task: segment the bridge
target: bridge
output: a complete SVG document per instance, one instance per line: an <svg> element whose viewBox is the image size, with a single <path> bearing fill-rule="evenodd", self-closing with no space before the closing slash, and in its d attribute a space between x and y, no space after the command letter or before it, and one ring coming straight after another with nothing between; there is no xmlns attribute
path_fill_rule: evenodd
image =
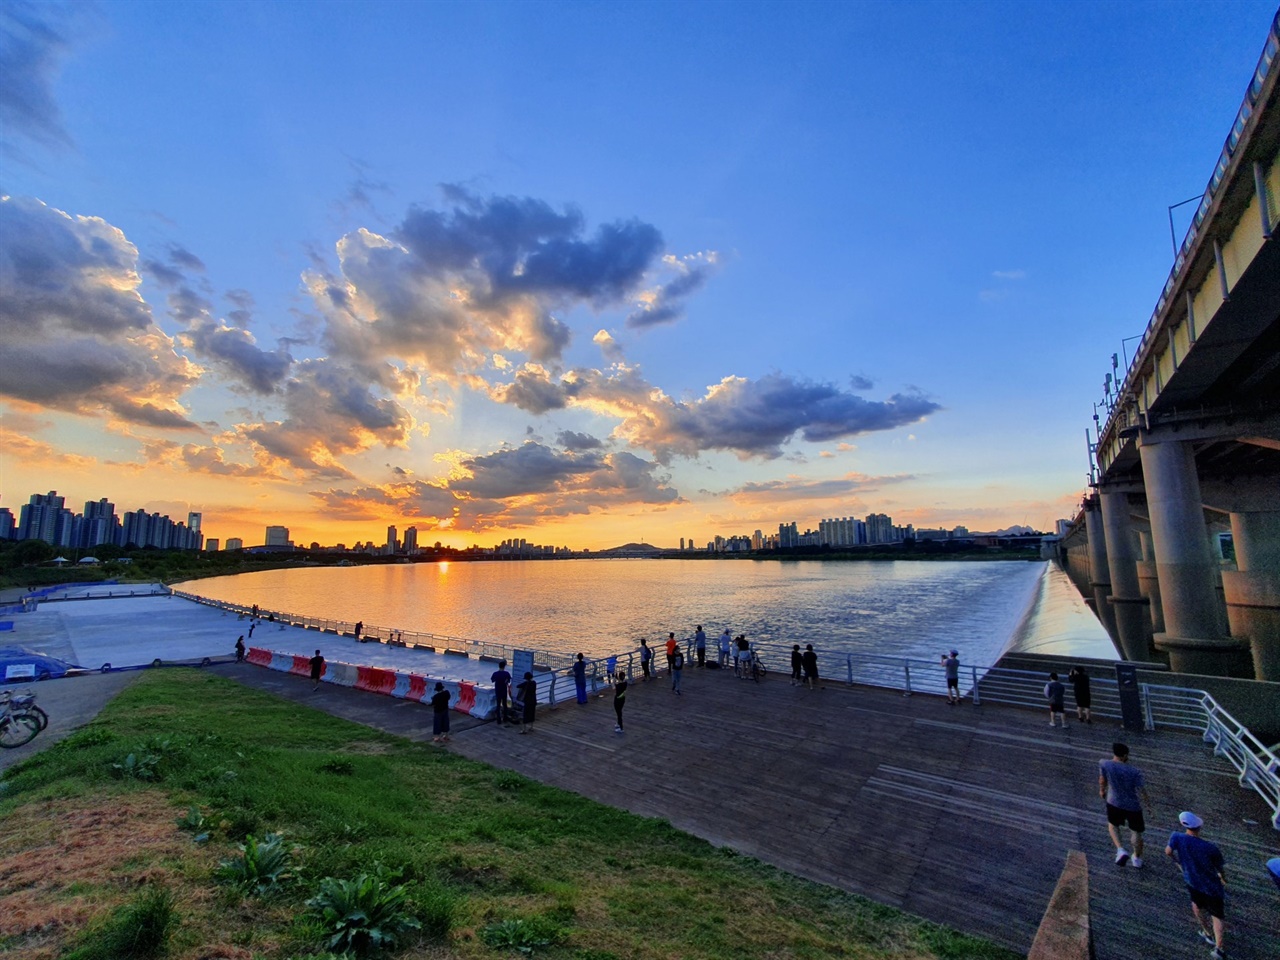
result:
<svg viewBox="0 0 1280 960"><path fill-rule="evenodd" d="M1061 560L1129 661L1166 660L1174 671L1280 680L1280 248L1274 234L1280 219L1280 18L1278 12L1229 133L1149 321L1122 376L1116 356L1104 383L1105 399L1095 417L1096 441L1090 438L1091 490L1059 546Z"/></svg>

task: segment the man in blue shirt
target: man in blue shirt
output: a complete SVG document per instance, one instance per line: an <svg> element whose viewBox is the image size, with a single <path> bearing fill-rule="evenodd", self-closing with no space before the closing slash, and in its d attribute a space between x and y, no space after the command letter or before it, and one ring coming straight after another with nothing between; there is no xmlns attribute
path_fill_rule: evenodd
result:
<svg viewBox="0 0 1280 960"><path fill-rule="evenodd" d="M504 659L499 661L499 669L491 674L491 680L495 688L495 696L497 708L497 721L499 726L505 725L506 719L506 713L508 702L508 693L512 679L511 675L507 670L507 661Z"/></svg>
<svg viewBox="0 0 1280 960"><path fill-rule="evenodd" d="M1214 948L1212 954L1214 960L1225 960L1224 937L1224 901L1226 880L1222 853L1216 845L1201 838L1202 819L1189 810L1179 814L1179 821L1185 831L1172 833L1164 853L1180 865L1191 900L1193 912L1200 926L1200 937ZM1211 925L1206 920L1206 913L1211 921Z"/></svg>

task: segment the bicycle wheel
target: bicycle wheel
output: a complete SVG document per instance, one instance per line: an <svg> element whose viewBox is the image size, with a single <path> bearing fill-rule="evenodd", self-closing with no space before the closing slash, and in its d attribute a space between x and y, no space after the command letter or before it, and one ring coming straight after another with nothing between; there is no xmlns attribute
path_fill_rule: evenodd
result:
<svg viewBox="0 0 1280 960"><path fill-rule="evenodd" d="M38 727L38 732L43 730L48 726L49 718L47 714L42 708L34 703L15 712L15 716L30 716L37 721Z"/></svg>
<svg viewBox="0 0 1280 960"><path fill-rule="evenodd" d="M24 715L8 716L0 718L0 747L9 748L21 746L31 741L40 731L38 720L34 716Z"/></svg>

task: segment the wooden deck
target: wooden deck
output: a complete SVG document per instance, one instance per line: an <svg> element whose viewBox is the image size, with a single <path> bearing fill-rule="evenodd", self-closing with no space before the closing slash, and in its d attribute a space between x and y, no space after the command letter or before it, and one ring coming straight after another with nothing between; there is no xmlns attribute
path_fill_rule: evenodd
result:
<svg viewBox="0 0 1280 960"><path fill-rule="evenodd" d="M533 735L454 715L452 750L645 816L663 818L683 830L803 876L1026 951L1071 848L1084 851L1089 859L1091 910L1098 960L1205 958L1180 875L1162 851L1180 810L1192 808L1206 820L1205 837L1221 845L1228 867L1228 949L1231 960L1276 960L1280 955L1280 893L1265 874L1265 861L1280 852L1280 840L1258 795L1240 788L1231 769L1194 735L1171 732L1128 734L1109 721L1051 731L1043 712L993 705L948 707L941 698L839 684L811 692L772 675L758 686L726 672L685 669L683 696L672 695L666 677L629 689L625 734L615 734L611 697L540 709ZM1145 771L1154 808L1148 812L1146 868L1116 867L1096 786L1096 765L1117 738L1130 743L1133 761ZM239 664L223 669L243 682L417 741L430 737L430 712L414 704L330 686L312 694L310 681Z"/></svg>

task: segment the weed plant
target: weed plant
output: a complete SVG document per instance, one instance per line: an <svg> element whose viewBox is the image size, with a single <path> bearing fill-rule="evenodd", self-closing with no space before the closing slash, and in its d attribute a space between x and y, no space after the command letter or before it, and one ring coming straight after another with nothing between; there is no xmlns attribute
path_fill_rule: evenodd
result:
<svg viewBox="0 0 1280 960"><path fill-rule="evenodd" d="M153 886L144 889L133 901L113 912L108 918L90 927L83 933L80 944L65 956L64 960L152 960L165 954L173 931L179 921L174 905L173 895L166 887Z"/></svg>
<svg viewBox="0 0 1280 960"><path fill-rule="evenodd" d="M0 859L39 849L48 840L33 826L26 835L11 823L39 823L50 806L114 810L134 796L169 803L172 813L162 818L185 851L181 863L162 862L185 909L180 936L193 957L201 943L226 942L248 946L256 959L278 960L360 948L359 925L344 920L345 938L323 920L324 907L366 902L414 924L388 924L366 939L421 957L491 960L521 948L489 946L499 927L547 958L734 960L745 957L959 960L1013 960L1013 952L828 887L810 883L675 830L665 821L640 818L535 781L387 735L227 681L211 672L174 670L148 672L112 702L92 726L4 772L0 785ZM299 879L253 910L213 891L215 865L266 832L285 832L302 850L294 869ZM118 776L113 769L125 747L168 741L157 781ZM81 879L98 909L123 903L129 875L123 866L113 879ZM209 843L195 845L172 824L193 805L203 811ZM542 921L557 932L546 947L532 943L545 937ZM445 946L417 946L425 940L445 941ZM149 867L140 851L137 870Z"/></svg>

